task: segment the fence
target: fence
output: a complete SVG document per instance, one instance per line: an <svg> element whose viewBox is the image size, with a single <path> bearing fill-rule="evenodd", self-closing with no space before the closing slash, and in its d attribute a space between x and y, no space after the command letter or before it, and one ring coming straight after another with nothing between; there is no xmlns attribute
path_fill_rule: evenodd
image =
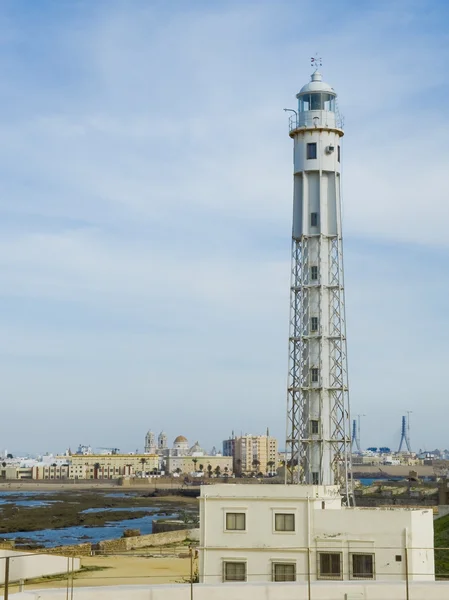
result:
<svg viewBox="0 0 449 600"><path fill-rule="evenodd" d="M403 557L394 571L376 559L375 552L383 548L373 549L373 560L364 563L356 560L358 572L342 552L340 558L326 562L325 572L316 561L319 551L308 548L297 548L298 561L284 561L272 550L264 552L271 567L257 570L251 566L251 561L243 559L241 550L231 559L224 559L220 565L211 566L199 579L198 547L177 545L168 547L155 547L138 549L130 552L96 553L88 557L74 558L56 558L64 562L64 570L54 575L30 578L20 576L19 560L43 555L20 553L0 558L0 581L4 574L3 600L95 600L105 598L109 600L223 600L228 598L234 600L347 600L449 600L449 548L435 548L435 559L439 581L432 581L427 569L420 570L420 564L409 559L415 551L429 552L429 548L388 548ZM261 554L262 549L250 548L245 551L249 559L251 554ZM245 565L227 570L226 563ZM339 555L338 550L330 554Z"/></svg>

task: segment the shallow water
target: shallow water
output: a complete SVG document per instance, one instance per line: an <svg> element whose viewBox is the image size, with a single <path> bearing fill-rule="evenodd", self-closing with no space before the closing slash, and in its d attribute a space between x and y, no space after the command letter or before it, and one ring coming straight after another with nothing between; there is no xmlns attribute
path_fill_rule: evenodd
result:
<svg viewBox="0 0 449 600"><path fill-rule="evenodd" d="M25 538L46 547L77 544L84 542L96 543L103 540L121 538L125 529L139 529L142 535L152 533L152 527L153 519L159 517L172 518L178 515L163 515L154 514L134 519L124 519L120 521L112 522L107 522L104 526L96 527L91 527L77 526L58 529L47 529L29 532L17 532L5 534L0 534L0 539L8 539ZM135 507L135 510L142 510L141 508Z"/></svg>
<svg viewBox="0 0 449 600"><path fill-rule="evenodd" d="M158 507L142 506L143 507L137 506L132 507L99 507L89 508L82 511L81 514L97 513L102 512L108 512L115 511L113 512L128 511L134 512L137 511L157 512L160 509Z"/></svg>
<svg viewBox="0 0 449 600"><path fill-rule="evenodd" d="M34 497L39 496L51 493L51 492L40 491L36 492L5 491L0 493L0 506L6 504L11 504L22 507L31 507L50 506L50 505L61 501L59 500L49 500L45 499L39 500Z"/></svg>

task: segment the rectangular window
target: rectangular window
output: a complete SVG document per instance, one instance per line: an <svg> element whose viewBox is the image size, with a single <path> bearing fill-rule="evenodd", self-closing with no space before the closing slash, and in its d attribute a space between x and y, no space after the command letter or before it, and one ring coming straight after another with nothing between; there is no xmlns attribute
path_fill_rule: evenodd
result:
<svg viewBox="0 0 449 600"><path fill-rule="evenodd" d="M319 473L317 472L312 472L312 485L319 485Z"/></svg>
<svg viewBox="0 0 449 600"><path fill-rule="evenodd" d="M313 227L317 227L318 225L318 213L316 212L312 212L311 215L311 226Z"/></svg>
<svg viewBox="0 0 449 600"><path fill-rule="evenodd" d="M318 579L341 579L342 577L341 553L337 552L332 553L328 553L320 552L318 555Z"/></svg>
<svg viewBox="0 0 449 600"><path fill-rule="evenodd" d="M312 317L311 318L311 332L317 332L318 330L318 317L314 316Z"/></svg>
<svg viewBox="0 0 449 600"><path fill-rule="evenodd" d="M374 554L351 554L351 560L352 572L351 574L352 578L363 579L374 579Z"/></svg>
<svg viewBox="0 0 449 600"><path fill-rule="evenodd" d="M311 434L318 434L319 432L319 421L315 419L314 419L310 421L310 430Z"/></svg>
<svg viewBox="0 0 449 600"><path fill-rule="evenodd" d="M314 383L318 383L319 379L319 369L317 368L311 368L311 382Z"/></svg>
<svg viewBox="0 0 449 600"><path fill-rule="evenodd" d="M244 531L246 527L246 517L245 513L226 513L226 530L237 530Z"/></svg>
<svg viewBox="0 0 449 600"><path fill-rule="evenodd" d="M318 266L314 265L315 266L311 266L311 280L315 281L318 280Z"/></svg>
<svg viewBox="0 0 449 600"><path fill-rule="evenodd" d="M317 157L317 144L315 143L307 143L307 159L316 159Z"/></svg>
<svg viewBox="0 0 449 600"><path fill-rule="evenodd" d="M246 562L224 562L224 566L223 581L246 581Z"/></svg>
<svg viewBox="0 0 449 600"><path fill-rule="evenodd" d="M338 157L338 162L340 162L341 156L341 152L340 145L338 145L338 149L337 153Z"/></svg>
<svg viewBox="0 0 449 600"><path fill-rule="evenodd" d="M295 531L295 514L284 514L278 513L280 514L275 514L275 531Z"/></svg>
<svg viewBox="0 0 449 600"><path fill-rule="evenodd" d="M296 581L296 565L287 563L273 563L273 581L277 582L281 582Z"/></svg>

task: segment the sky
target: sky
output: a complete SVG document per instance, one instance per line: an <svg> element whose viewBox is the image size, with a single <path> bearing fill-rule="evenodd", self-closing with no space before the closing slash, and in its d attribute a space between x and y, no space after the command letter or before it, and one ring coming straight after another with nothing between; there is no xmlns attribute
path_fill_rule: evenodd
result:
<svg viewBox="0 0 449 600"><path fill-rule="evenodd" d="M342 151L346 297L351 413L362 414L362 446L398 446L402 414L410 410L412 448L449 447L446 371L449 364L449 136L448 3L436 0L323 1L281 0L169 0L4 0L0 5L0 388L2 403L0 447L16 453L59 452L82 443L131 451L142 449L146 430L166 431L170 441L180 434L210 450L232 433L269 433L285 440L292 190L292 147L284 107L295 108L295 95L311 76L310 57L317 53L323 58L322 76L336 89L345 121Z"/></svg>

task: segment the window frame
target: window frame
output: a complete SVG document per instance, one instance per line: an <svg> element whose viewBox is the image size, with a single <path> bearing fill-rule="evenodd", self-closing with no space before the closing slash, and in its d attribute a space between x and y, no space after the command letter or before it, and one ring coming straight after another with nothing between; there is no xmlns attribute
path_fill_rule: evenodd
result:
<svg viewBox="0 0 449 600"><path fill-rule="evenodd" d="M375 580L375 553L359 552L350 552L349 555L350 579L357 580ZM355 556L359 556L370 557L372 560L372 565L371 563L372 571L371 576L361 575L354 575L354 564L353 560Z"/></svg>
<svg viewBox="0 0 449 600"><path fill-rule="evenodd" d="M318 281L318 265L312 265L310 269L310 280L313 281ZM317 276L314 276L315 275Z"/></svg>
<svg viewBox="0 0 449 600"><path fill-rule="evenodd" d="M240 510L242 511L231 510L233 511L227 511L225 508L224 515L224 530L226 533L245 532L247 531L247 518L246 511ZM244 529L238 528L228 528L228 516L233 516L235 517L243 515L244 525ZM237 518L236 521L237 526Z"/></svg>
<svg viewBox="0 0 449 600"><path fill-rule="evenodd" d="M286 562L288 561L278 561L276 560L272 562L272 582L296 582L297 578L296 575L297 575L296 571L297 567L296 561ZM288 579L284 578L278 579L276 577L276 567L293 567L293 579Z"/></svg>
<svg viewBox="0 0 449 600"><path fill-rule="evenodd" d="M318 435L319 433L319 419L310 419L310 434L313 435ZM316 432L315 430L316 428Z"/></svg>
<svg viewBox="0 0 449 600"><path fill-rule="evenodd" d="M295 516L296 516L294 512L274 512L274 532L283 534L285 533L292 534L296 533L296 520ZM285 524L286 520L285 517L292 517L293 519L293 529L287 529L285 528ZM284 528L280 529L277 528L277 517L284 517Z"/></svg>
<svg viewBox="0 0 449 600"><path fill-rule="evenodd" d="M337 150L337 159L340 164L341 161L341 147L338 143Z"/></svg>
<svg viewBox="0 0 449 600"><path fill-rule="evenodd" d="M307 142L306 149L306 159L309 160L316 160L317 158L317 142Z"/></svg>
<svg viewBox="0 0 449 600"><path fill-rule="evenodd" d="M310 383L319 383L319 368L317 367L311 367L310 370Z"/></svg>
<svg viewBox="0 0 449 600"><path fill-rule="evenodd" d="M318 551L317 554L317 579L322 580L343 580L343 553L340 551ZM338 555L339 559L340 573L338 574L323 574L321 568L321 557L324 555Z"/></svg>
<svg viewBox="0 0 449 600"><path fill-rule="evenodd" d="M310 331L311 333L318 332L319 328L319 317L317 316L311 316L310 323Z"/></svg>
<svg viewBox="0 0 449 600"><path fill-rule="evenodd" d="M247 582L247 560L230 559L232 560L223 560L222 563L222 578L223 582L229 582L233 583L238 582ZM243 579L235 579L237 578L229 579L227 577L227 565L244 565L244 575Z"/></svg>
<svg viewBox="0 0 449 600"><path fill-rule="evenodd" d="M310 215L310 227L319 227L319 213L317 212L311 212Z"/></svg>

